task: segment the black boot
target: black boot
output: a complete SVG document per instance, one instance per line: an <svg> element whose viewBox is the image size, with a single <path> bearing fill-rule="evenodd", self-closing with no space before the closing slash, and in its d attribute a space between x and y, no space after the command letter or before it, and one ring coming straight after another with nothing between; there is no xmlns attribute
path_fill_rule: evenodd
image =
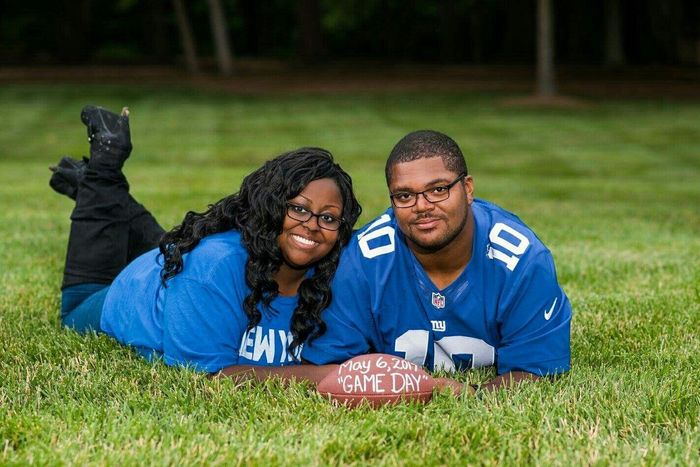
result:
<svg viewBox="0 0 700 467"><path fill-rule="evenodd" d="M87 126L88 140L90 144L90 159L88 165L90 169L99 170L120 170L131 152L132 148L129 125L128 108L124 108L119 116L104 108L88 105L82 109L81 120Z"/></svg>
<svg viewBox="0 0 700 467"><path fill-rule="evenodd" d="M57 193L65 195L74 200L76 199L79 182L83 179L85 170L88 160L85 156L80 160L76 160L68 156L63 156L57 165L48 167L53 173L50 179L49 184Z"/></svg>

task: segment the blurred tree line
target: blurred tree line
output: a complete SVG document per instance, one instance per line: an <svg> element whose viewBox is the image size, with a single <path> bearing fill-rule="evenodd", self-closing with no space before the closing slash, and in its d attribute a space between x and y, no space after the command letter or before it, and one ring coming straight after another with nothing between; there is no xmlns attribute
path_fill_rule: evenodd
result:
<svg viewBox="0 0 700 467"><path fill-rule="evenodd" d="M537 0L35 0L22 2L6 0L0 3L0 64L92 64L115 63L158 64L175 63L198 67L198 62L188 64L187 58L216 57L222 71L222 59L240 57L285 59L305 63L358 58L395 62L416 61L434 63L490 64L495 63L533 63L536 54ZM552 0L553 47L557 63L594 64L700 64L700 0Z"/></svg>

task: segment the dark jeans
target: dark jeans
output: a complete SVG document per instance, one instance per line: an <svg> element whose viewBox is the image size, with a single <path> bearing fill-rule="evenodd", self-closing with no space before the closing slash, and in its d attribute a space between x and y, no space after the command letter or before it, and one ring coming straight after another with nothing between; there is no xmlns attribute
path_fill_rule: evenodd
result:
<svg viewBox="0 0 700 467"><path fill-rule="evenodd" d="M129 186L120 169L106 169L94 170L87 166L84 177L79 184L76 199L76 205L71 215L71 227L66 257L62 289L61 319L63 324L80 332L101 331L99 326L103 303L110 284L126 265L140 255L156 247L164 231L151 214L129 194Z"/></svg>

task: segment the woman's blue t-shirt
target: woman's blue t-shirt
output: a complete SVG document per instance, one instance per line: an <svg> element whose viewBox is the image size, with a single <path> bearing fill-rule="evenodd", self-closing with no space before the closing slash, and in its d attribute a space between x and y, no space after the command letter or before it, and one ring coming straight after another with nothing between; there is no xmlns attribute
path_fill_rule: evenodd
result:
<svg viewBox="0 0 700 467"><path fill-rule="evenodd" d="M296 359L287 351L292 339L290 328L291 317L297 304L297 297L278 296L268 308L259 307L263 317L258 325L247 332L248 318L243 309L243 300L251 292L245 282L245 265L249 255L241 242L240 232L234 230L205 237L193 250L183 256L183 270L167 282L167 287L163 287L160 277L162 258L157 248L147 252L130 263L113 282L106 297L100 325L102 330L123 344L131 346L148 358L161 357L167 365L189 366L199 371L216 372L227 366L242 364L281 366L296 363Z"/></svg>

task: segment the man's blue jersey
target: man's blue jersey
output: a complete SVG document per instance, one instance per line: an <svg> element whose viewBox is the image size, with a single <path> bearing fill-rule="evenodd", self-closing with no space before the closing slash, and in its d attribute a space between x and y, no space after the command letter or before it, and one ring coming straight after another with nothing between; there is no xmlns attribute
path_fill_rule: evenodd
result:
<svg viewBox="0 0 700 467"><path fill-rule="evenodd" d="M260 308L263 317L257 326L247 332L248 318L241 304L250 291L245 282L245 266L248 256L239 232L233 230L205 237L191 252L183 256L184 270L166 282L168 287L163 287L160 278L162 258L157 249L147 252L129 264L119 275L110 287L103 308L100 326L102 330L122 343L133 347L148 358L159 356L169 365L191 366L200 371L214 372L228 366L239 364L266 365L286 365L298 362L287 350L293 338L290 329L291 318L297 303L297 297L278 296L268 308Z"/></svg>
<svg viewBox="0 0 700 467"><path fill-rule="evenodd" d="M528 227L516 216L493 204L476 199L471 206L475 224L472 256L466 268L453 283L441 290L435 286L409 248L391 209L357 232L343 254L334 280L332 305L322 314L327 326L327 333L303 347L302 358L316 364L337 363L357 355L372 352L390 353L435 370L439 369L454 370L496 365L498 374L514 371L524 371L539 375L550 375L568 371L570 364L570 331L571 309L569 301L558 283L551 253Z"/></svg>

